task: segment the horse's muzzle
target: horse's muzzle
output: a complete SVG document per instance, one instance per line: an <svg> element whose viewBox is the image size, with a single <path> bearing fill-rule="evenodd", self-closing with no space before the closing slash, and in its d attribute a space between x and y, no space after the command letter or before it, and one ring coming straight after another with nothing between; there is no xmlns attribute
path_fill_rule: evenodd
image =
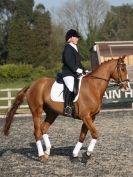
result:
<svg viewBox="0 0 133 177"><path fill-rule="evenodd" d="M131 88L129 80L127 80L122 82L119 84L119 86L121 91L123 92L127 92L131 90Z"/></svg>

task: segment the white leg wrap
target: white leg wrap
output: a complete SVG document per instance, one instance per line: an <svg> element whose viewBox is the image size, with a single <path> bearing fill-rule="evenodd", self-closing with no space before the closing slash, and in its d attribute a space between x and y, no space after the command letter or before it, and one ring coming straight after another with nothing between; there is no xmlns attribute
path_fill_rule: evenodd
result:
<svg viewBox="0 0 133 177"><path fill-rule="evenodd" d="M44 142L46 147L46 149L45 153L49 155L50 155L51 144L49 138L47 134L44 134L43 137Z"/></svg>
<svg viewBox="0 0 133 177"><path fill-rule="evenodd" d="M96 139L92 139L88 147L87 151L92 152L93 152L95 145L97 141Z"/></svg>
<svg viewBox="0 0 133 177"><path fill-rule="evenodd" d="M38 156L40 156L44 155L42 144L40 140L39 139L36 143L38 152Z"/></svg>
<svg viewBox="0 0 133 177"><path fill-rule="evenodd" d="M77 157L79 152L82 147L83 143L79 142L78 142L75 147L73 151L73 157Z"/></svg>

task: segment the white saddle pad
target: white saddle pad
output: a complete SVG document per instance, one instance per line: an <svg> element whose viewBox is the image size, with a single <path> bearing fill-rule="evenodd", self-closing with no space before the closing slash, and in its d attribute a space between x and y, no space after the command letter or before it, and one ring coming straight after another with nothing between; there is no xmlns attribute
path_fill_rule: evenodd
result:
<svg viewBox="0 0 133 177"><path fill-rule="evenodd" d="M60 102L64 102L63 96L64 84L60 84L56 81L55 81L51 89L51 98L53 101ZM78 99L80 90L81 82L83 75L80 79L79 84L79 90L77 96L75 97L74 101L75 103Z"/></svg>

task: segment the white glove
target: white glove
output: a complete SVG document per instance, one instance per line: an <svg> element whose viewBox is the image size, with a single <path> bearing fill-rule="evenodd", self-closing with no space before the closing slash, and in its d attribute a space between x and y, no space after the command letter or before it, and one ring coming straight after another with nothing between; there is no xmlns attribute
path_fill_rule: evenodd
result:
<svg viewBox="0 0 133 177"><path fill-rule="evenodd" d="M85 70L85 73L88 74L89 72L89 70Z"/></svg>
<svg viewBox="0 0 133 177"><path fill-rule="evenodd" d="M79 68L75 71L79 74L82 74L83 72L83 70Z"/></svg>

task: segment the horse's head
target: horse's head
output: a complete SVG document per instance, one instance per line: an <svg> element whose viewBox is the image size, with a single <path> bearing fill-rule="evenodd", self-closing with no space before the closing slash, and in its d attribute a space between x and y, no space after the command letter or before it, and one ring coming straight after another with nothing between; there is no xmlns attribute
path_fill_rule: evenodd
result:
<svg viewBox="0 0 133 177"><path fill-rule="evenodd" d="M130 90L130 86L129 82L128 75L125 62L124 63L125 56L121 57L117 59L117 63L115 68L111 76L119 86L122 91L128 91Z"/></svg>

